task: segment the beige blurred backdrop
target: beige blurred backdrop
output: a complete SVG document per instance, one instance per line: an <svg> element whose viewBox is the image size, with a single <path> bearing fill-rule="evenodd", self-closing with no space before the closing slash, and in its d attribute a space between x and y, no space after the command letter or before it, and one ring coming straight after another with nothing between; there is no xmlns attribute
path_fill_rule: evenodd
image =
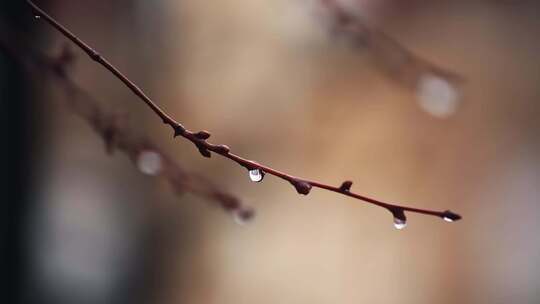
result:
<svg viewBox="0 0 540 304"><path fill-rule="evenodd" d="M422 58L464 77L455 111L442 117L428 113L419 103L419 93L380 71L368 49L354 48L332 33L324 8L316 0L55 1L51 2L47 9L113 62L172 115L193 130L206 129L212 132L212 142L228 144L234 152L295 175L338 185L347 178L354 181L353 190L385 201L398 202L421 208L456 211L465 217L452 225L434 218L410 214L407 229L394 230L390 214L383 209L314 188L309 196L299 196L289 184L268 175L262 183L251 183L244 169L220 157L202 158L190 144L178 139L112 76L80 53L73 75L77 82L113 108L129 113L132 125L142 133L149 134L185 168L203 174L257 208L257 219L248 225L237 225L226 213L191 195L176 197L166 183L141 175L124 155L106 156L100 140L82 120L62 109L43 107L50 141L43 157L39 201L37 244L44 252L36 262L45 282L55 282L51 288L63 289L79 281L87 292L113 290L115 277L132 269L134 249L152 254L147 262L153 270L152 296L145 301L156 303L534 303L540 302L540 203L540 120L540 59L540 6L534 1L419 1L363 0L339 2ZM69 249L48 242L72 231L86 249ZM49 45L52 51L65 40L52 34ZM139 246L151 226L152 246Z"/></svg>

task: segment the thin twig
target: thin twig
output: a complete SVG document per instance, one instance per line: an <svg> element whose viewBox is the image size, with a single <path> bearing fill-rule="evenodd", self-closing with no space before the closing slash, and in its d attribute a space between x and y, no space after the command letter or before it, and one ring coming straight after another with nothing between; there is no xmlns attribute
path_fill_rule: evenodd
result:
<svg viewBox="0 0 540 304"><path fill-rule="evenodd" d="M160 176L167 180L178 195L189 193L207 199L215 205L232 214L238 221L243 222L251 220L256 212L250 207L245 205L235 196L223 190L201 175L185 170L150 139L137 133L127 126L125 116L111 111L84 89L78 86L69 76L68 69L72 63L74 57L69 48L64 47L58 56L52 57L45 55L38 51L19 45L18 39L9 36L0 28L0 54L4 53L33 75L38 71L45 72L49 79L62 88L65 96L62 103L69 110L87 122L104 141L107 153L111 154L118 150L126 154L141 171L153 176ZM142 168L144 155L152 155L155 162L154 167L146 170Z"/></svg>
<svg viewBox="0 0 540 304"><path fill-rule="evenodd" d="M181 136L193 143L204 157L211 157L212 153L218 154L235 162L248 170L257 170L261 174L270 174L282 179L292 184L298 193L305 195L309 194L313 187L323 189L361 200L384 208L391 212L397 219L405 220L404 211L434 216L442 218L449 221L461 220L461 216L448 210L444 211L437 211L410 207L387 203L359 194L349 191L353 182L345 181L339 186L328 185L317 181L296 177L251 160L247 159L235 154L231 153L229 146L212 144L207 141L210 136L209 131L204 131L194 132L187 129L181 124L175 120L162 109L136 85L107 60L91 47L62 25L31 1L26 0L37 18L42 18L49 24L82 49L90 58L103 66L121 81L137 96L161 119L164 124L168 125L173 129L174 137Z"/></svg>
<svg viewBox="0 0 540 304"><path fill-rule="evenodd" d="M336 0L320 0L321 4L332 20L332 32L345 37L350 41L353 47L357 47L361 49L368 49L372 56L377 67L386 75L402 85L411 89L416 90L418 86L418 82L421 77L426 74L432 74L444 79L458 87L464 83L464 79L458 74L436 65L421 57L415 54L385 33L370 25L357 14L344 9Z"/></svg>

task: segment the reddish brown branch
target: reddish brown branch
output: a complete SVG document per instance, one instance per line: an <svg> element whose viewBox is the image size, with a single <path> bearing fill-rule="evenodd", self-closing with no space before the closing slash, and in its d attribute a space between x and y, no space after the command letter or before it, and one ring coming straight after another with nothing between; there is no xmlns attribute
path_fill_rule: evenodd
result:
<svg viewBox="0 0 540 304"><path fill-rule="evenodd" d="M162 177L167 180L177 194L189 193L206 199L228 212L232 213L237 220L243 222L252 219L254 215L254 211L251 207L243 205L237 197L219 188L203 176L185 170L147 137L139 135L126 125L125 116L111 111L84 89L78 86L69 76L67 71L74 57L69 48L65 47L58 57L50 57L26 47L19 45L18 39L11 37L0 28L0 52L5 54L17 62L33 75L38 74L37 71L44 72L48 78L60 87L65 96L62 100L62 105L88 123L103 140L107 151L110 155L116 150L125 153L144 173ZM144 169L143 156L150 153L159 164L154 164L154 168Z"/></svg>
<svg viewBox="0 0 540 304"><path fill-rule="evenodd" d="M417 213L439 217L449 221L461 220L461 216L448 210L444 211L438 211L414 208L400 205L387 203L355 193L351 192L350 189L352 182L346 182L340 186L335 186L324 184L320 182L297 177L245 158L230 152L230 148L225 145L218 145L210 143L206 140L210 137L209 131L204 131L194 132L187 129L181 124L172 118L153 101L136 85L124 75L101 55L49 15L37 6L32 1L27 0L35 16L43 19L88 54L90 58L102 65L121 81L136 95L162 120L164 124L168 125L173 129L174 137L180 136L192 142L204 157L211 157L212 153L218 154L235 162L248 170L258 170L259 174L269 174L280 178L292 184L299 194L307 195L313 187L335 192L347 196L351 197L385 208L393 214L395 218L405 220L404 211Z"/></svg>

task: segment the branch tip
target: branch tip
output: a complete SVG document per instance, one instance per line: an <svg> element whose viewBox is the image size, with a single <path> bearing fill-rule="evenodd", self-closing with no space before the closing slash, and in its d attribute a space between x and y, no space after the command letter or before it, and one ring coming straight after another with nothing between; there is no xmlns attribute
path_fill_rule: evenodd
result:
<svg viewBox="0 0 540 304"><path fill-rule="evenodd" d="M441 216L445 221L454 222L452 221L457 221L463 218L462 217L462 216L453 212L449 210L445 210L442 214Z"/></svg>

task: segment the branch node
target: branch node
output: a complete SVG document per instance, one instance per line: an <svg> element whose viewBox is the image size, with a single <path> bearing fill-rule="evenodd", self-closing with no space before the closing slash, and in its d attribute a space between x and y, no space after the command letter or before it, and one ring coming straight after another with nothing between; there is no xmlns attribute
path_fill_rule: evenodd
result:
<svg viewBox="0 0 540 304"><path fill-rule="evenodd" d="M177 123L172 126L174 134L173 133L173 137L177 137L183 135L186 131L186 130L181 124ZM166 124L168 123L164 118L163 122Z"/></svg>
<svg viewBox="0 0 540 304"><path fill-rule="evenodd" d="M102 60L102 56L96 51L92 49L89 49L87 52L88 56L93 60L97 62L100 62Z"/></svg>
<svg viewBox="0 0 540 304"><path fill-rule="evenodd" d="M205 140L209 138L210 138L211 134L207 131L205 130L201 130L203 131L200 131L194 134L194 136L200 139Z"/></svg>
<svg viewBox="0 0 540 304"><path fill-rule="evenodd" d="M217 145L219 146L215 146L215 151L218 153L222 154L226 154L230 152L230 148L226 145Z"/></svg>

